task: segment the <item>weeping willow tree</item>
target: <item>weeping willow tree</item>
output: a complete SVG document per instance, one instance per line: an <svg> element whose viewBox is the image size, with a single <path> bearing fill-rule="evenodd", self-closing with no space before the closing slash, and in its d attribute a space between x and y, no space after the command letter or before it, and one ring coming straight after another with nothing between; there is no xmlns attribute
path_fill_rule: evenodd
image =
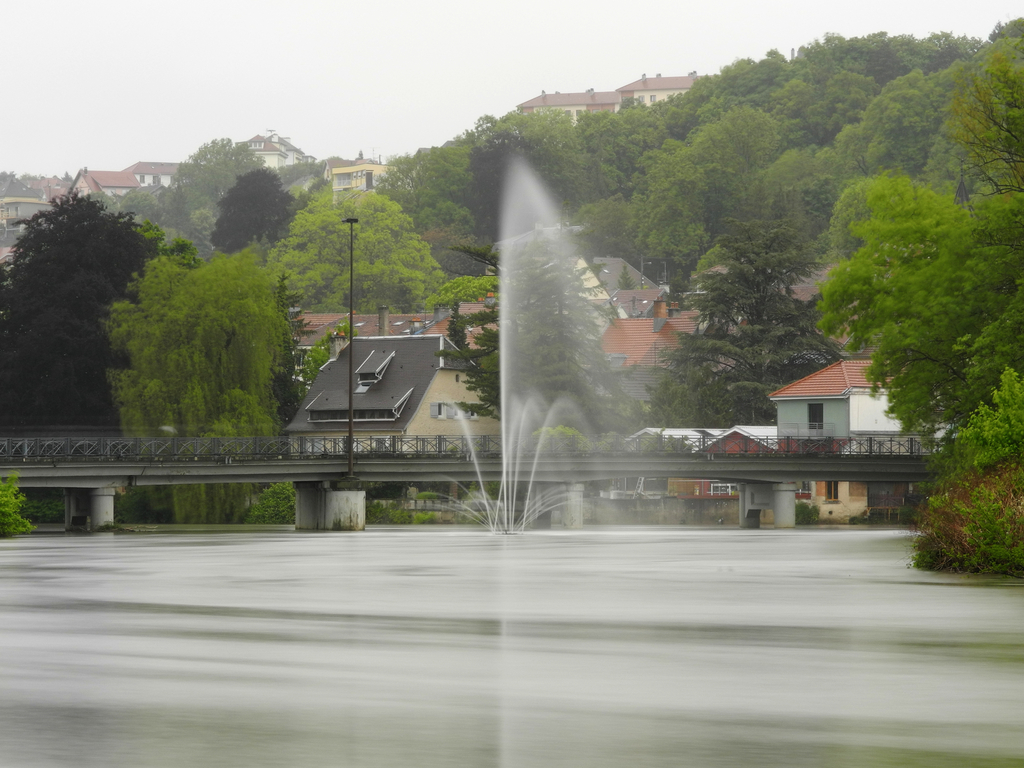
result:
<svg viewBox="0 0 1024 768"><path fill-rule="evenodd" d="M288 325L275 296L277 282L246 251L232 256L218 256L208 263L166 256L152 260L134 286L133 299L113 305L109 331L114 348L126 355L127 367L111 373L115 397L119 406L123 430L129 435L232 436L276 434L278 428L273 388L275 375L287 364ZM187 523L235 522L244 518L244 503L253 490L246 484L197 486L175 486L171 492L175 521Z"/></svg>

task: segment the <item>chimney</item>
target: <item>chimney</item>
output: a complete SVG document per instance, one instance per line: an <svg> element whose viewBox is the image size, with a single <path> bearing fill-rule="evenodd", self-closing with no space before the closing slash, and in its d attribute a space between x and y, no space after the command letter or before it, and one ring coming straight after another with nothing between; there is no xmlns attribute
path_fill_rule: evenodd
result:
<svg viewBox="0 0 1024 768"><path fill-rule="evenodd" d="M668 316L666 302L664 298L659 298L654 301L652 318L665 318Z"/></svg>
<svg viewBox="0 0 1024 768"><path fill-rule="evenodd" d="M678 317L680 313L680 310L678 302L672 302L669 307L668 316L671 318Z"/></svg>
<svg viewBox="0 0 1024 768"><path fill-rule="evenodd" d="M424 324L423 319L418 316L414 316L410 321L410 333L413 334L417 333L423 329Z"/></svg>
<svg viewBox="0 0 1024 768"><path fill-rule="evenodd" d="M440 305L435 305L433 312L433 322L435 323L440 322L451 315L451 308L438 304Z"/></svg>
<svg viewBox="0 0 1024 768"><path fill-rule="evenodd" d="M84 176L88 176L88 169L87 167L83 167L82 174Z"/></svg>
<svg viewBox="0 0 1024 768"><path fill-rule="evenodd" d="M386 305L380 305L378 308L378 335L385 336L390 335L389 320L389 307Z"/></svg>
<svg viewBox="0 0 1024 768"><path fill-rule="evenodd" d="M340 352L348 346L348 339L346 335L340 331L330 333L330 340L329 359L333 361L338 359Z"/></svg>

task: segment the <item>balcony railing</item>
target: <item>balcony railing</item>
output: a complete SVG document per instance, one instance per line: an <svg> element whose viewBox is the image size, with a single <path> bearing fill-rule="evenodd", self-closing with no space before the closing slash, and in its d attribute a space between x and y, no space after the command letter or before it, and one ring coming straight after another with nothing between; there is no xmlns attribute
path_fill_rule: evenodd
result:
<svg viewBox="0 0 1024 768"><path fill-rule="evenodd" d="M778 433L780 437L812 438L831 437L835 436L835 427L834 423L816 422L801 423L795 422L780 422L778 426Z"/></svg>

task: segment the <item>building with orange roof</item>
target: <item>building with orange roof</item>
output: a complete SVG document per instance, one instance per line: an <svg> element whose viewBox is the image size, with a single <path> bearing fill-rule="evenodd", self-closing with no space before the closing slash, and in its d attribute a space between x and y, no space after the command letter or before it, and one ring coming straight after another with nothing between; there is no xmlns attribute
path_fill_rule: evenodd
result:
<svg viewBox="0 0 1024 768"><path fill-rule="evenodd" d="M892 438L902 433L900 423L887 414L888 400L885 391L873 392L865 373L871 361L845 359L770 393L769 398L777 404L778 438L842 440L851 437ZM910 489L908 483L820 481L806 484L811 493L811 499L832 522L841 522L873 510L888 510L902 506Z"/></svg>
<svg viewBox="0 0 1024 768"><path fill-rule="evenodd" d="M538 96L528 100L518 105L518 109L525 114L546 109L560 111L576 120L582 113L606 111L613 112L617 111L621 100L620 94L616 91L596 92L593 88L583 92L564 93L558 92L549 95L544 91Z"/></svg>
<svg viewBox="0 0 1024 768"><path fill-rule="evenodd" d="M620 369L622 386L627 394L637 400L646 401L650 399L649 390L656 385L667 365L663 355L679 346L679 334L691 334L697 331L697 312L687 310L672 317L666 316L612 319L602 335L602 349L614 367ZM665 302L660 299L659 304L664 307Z"/></svg>

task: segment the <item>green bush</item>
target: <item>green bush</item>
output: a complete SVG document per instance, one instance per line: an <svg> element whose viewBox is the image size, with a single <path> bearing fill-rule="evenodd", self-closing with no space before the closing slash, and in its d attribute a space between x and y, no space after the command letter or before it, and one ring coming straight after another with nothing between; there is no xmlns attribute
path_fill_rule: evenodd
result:
<svg viewBox="0 0 1024 768"><path fill-rule="evenodd" d="M919 535L915 540L914 564L919 568L967 573L993 573L1024 577L1024 466L1018 461L1003 464L1000 468L971 474L942 482L920 514Z"/></svg>
<svg viewBox="0 0 1024 768"><path fill-rule="evenodd" d="M62 489L40 488L31 488L23 491L25 499L19 514L26 519L35 524L52 523L64 523L65 515L64 495Z"/></svg>
<svg viewBox="0 0 1024 768"><path fill-rule="evenodd" d="M814 505L804 501L796 501L796 525L816 525L819 521L820 511L817 505Z"/></svg>
<svg viewBox="0 0 1024 768"><path fill-rule="evenodd" d="M418 500L435 500L441 497L439 493L426 491L417 494L415 498Z"/></svg>
<svg viewBox="0 0 1024 768"><path fill-rule="evenodd" d="M437 523L437 516L435 512L418 512L413 517L412 524L433 524Z"/></svg>
<svg viewBox="0 0 1024 768"><path fill-rule="evenodd" d="M414 518L411 511L402 509L397 506L380 501L371 501L366 503L366 511L365 520L366 524L379 525L398 525L411 524Z"/></svg>
<svg viewBox="0 0 1024 768"><path fill-rule="evenodd" d="M271 485L261 493L257 501L250 508L245 518L245 524L295 524L295 491L292 482L283 482Z"/></svg>
<svg viewBox="0 0 1024 768"><path fill-rule="evenodd" d="M165 524L174 523L173 490L170 486L138 487L129 487L124 494L116 495L114 501L114 522L121 524Z"/></svg>
<svg viewBox="0 0 1024 768"><path fill-rule="evenodd" d="M24 502L25 496L17 487L17 476L12 475L7 481L0 477L0 537L9 537L30 532L36 527L19 514Z"/></svg>

